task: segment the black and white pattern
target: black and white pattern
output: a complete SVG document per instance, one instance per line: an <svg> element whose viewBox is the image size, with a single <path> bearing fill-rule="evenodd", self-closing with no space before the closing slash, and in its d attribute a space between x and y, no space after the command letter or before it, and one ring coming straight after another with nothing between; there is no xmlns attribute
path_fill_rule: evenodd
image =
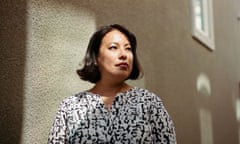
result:
<svg viewBox="0 0 240 144"><path fill-rule="evenodd" d="M105 108L100 96L86 91L75 95L63 100L59 107L56 118L50 132L48 140L48 144L176 144L176 137L173 123L160 98L156 95L144 89L134 87L126 92L118 94L115 99L110 112Z"/></svg>

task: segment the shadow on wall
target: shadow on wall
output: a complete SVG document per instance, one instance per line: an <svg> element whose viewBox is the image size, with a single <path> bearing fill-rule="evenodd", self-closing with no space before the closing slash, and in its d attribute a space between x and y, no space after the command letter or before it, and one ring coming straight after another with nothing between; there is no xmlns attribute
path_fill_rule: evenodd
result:
<svg viewBox="0 0 240 144"><path fill-rule="evenodd" d="M3 144L15 144L20 143L21 137L22 126L23 114L23 101L24 91L23 93L24 77L25 54L26 44L26 0L18 1L11 0L9 1L0 1L0 14L1 12L0 20L1 18L0 27L0 39L1 37L0 46L0 68L1 66L0 75L0 114L1 112L0 121L0 143Z"/></svg>

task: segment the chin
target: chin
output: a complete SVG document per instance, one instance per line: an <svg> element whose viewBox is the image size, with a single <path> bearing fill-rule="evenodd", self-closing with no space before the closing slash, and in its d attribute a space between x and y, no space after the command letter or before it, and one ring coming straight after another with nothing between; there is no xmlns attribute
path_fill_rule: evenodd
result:
<svg viewBox="0 0 240 144"><path fill-rule="evenodd" d="M118 77L118 78L123 80L124 81L128 79L130 75L131 74L121 74L123 75L119 75L115 76Z"/></svg>

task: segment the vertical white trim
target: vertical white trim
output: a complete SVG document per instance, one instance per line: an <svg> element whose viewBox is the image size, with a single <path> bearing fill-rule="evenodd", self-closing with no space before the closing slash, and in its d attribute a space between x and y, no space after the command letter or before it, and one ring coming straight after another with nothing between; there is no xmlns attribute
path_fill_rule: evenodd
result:
<svg viewBox="0 0 240 144"><path fill-rule="evenodd" d="M192 16L192 33L193 37L197 39L202 43L212 50L214 50L215 49L214 34L213 14L213 9L212 0L201 0L203 5L201 6L203 7L198 7L197 2L197 0L191 0L192 12L191 10ZM201 8L201 10L203 13L203 18L202 16L203 25L204 29L199 29L197 26L196 20L196 16L197 16L195 12L196 8Z"/></svg>

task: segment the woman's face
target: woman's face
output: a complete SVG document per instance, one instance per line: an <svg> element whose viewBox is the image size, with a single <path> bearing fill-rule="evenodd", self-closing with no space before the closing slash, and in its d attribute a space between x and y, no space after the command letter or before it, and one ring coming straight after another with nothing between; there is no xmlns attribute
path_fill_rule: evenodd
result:
<svg viewBox="0 0 240 144"><path fill-rule="evenodd" d="M123 81L127 78L128 78L130 74L132 71L133 59L133 55L130 43L128 39L124 34L117 30L112 30L103 37L99 50L99 54L97 58L97 64L99 68L99 70L101 74L101 80L104 79L104 80L111 79L119 80Z"/></svg>

